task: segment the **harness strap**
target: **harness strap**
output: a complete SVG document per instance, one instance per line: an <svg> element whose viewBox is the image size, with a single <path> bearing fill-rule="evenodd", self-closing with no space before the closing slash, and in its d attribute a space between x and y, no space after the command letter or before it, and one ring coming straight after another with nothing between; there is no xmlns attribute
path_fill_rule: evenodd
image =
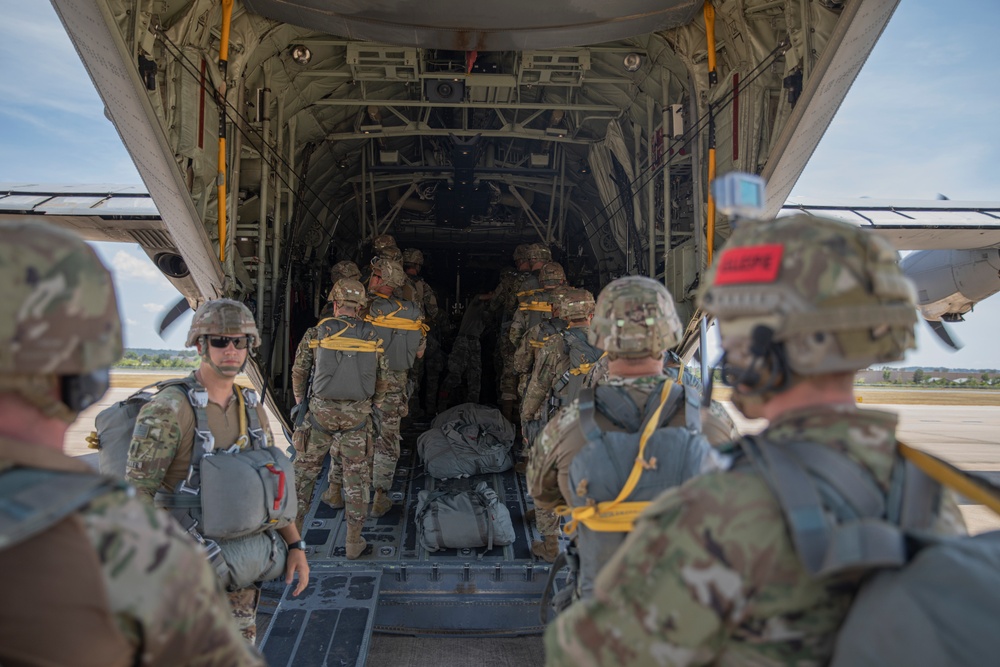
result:
<svg viewBox="0 0 1000 667"><path fill-rule="evenodd" d="M317 328L325 322L333 320L340 322L344 325L338 332L319 340L310 340L308 345L310 349L322 348L327 350L361 352L371 352L380 353L384 351L381 346L382 340L367 341L352 337L345 337L346 332L355 327L355 325L340 318L333 317L323 319L317 324Z"/></svg>
<svg viewBox="0 0 1000 667"><path fill-rule="evenodd" d="M531 302L523 302L518 305L518 311L526 311L548 313L552 313L552 308L551 303L547 302L529 301Z"/></svg>
<svg viewBox="0 0 1000 667"><path fill-rule="evenodd" d="M393 329L408 331L420 331L425 334L429 331L429 326L423 323L422 319L418 315L415 319L411 319L404 317L399 317L395 314L400 312L404 307L401 301L396 300L397 309L387 315L379 315L374 317L370 314L365 316L365 321L377 326Z"/></svg>
<svg viewBox="0 0 1000 667"><path fill-rule="evenodd" d="M985 478L962 470L932 455L916 449L902 442L898 442L899 451L906 460L912 463L927 475L942 485L951 489L978 503L985 505L1000 515L1000 489Z"/></svg>
<svg viewBox="0 0 1000 667"><path fill-rule="evenodd" d="M516 293L516 297L520 298L521 297L525 297L532 296L545 290L543 288L537 288L521 291Z"/></svg>

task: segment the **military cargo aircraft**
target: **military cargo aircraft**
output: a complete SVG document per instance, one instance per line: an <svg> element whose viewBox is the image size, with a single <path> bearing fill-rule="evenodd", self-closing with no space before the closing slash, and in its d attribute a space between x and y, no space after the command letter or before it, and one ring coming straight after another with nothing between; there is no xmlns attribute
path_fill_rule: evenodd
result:
<svg viewBox="0 0 1000 667"><path fill-rule="evenodd" d="M253 369L257 383L281 415L290 407L289 359L304 328L314 323L329 288L329 266L342 259L367 260L372 237L392 232L401 248L418 247L426 256L425 274L449 309L492 287L516 244L540 241L550 244L574 283L596 290L615 276L639 273L663 279L688 323L687 351L696 346L699 317L693 299L704 271L731 231L708 194L714 175L742 171L764 175L769 185L764 215L777 214L897 5L897 0L658 0L484 3L400 0L377 3L307 0L52 0L155 204L103 188L49 194L20 187L0 204L9 215L38 214L79 229L90 239L136 241L192 305L223 294L252 304L265 341ZM487 477L513 516L519 535L514 544L481 554L451 550L430 554L416 542L413 509L418 490L462 487L475 480L438 481L420 472L413 449L414 421L407 432L389 514L365 525L370 551L357 561L343 560L343 514L315 500L305 535L316 581L301 599L283 599L263 638L271 664L304 664L305 657L361 663L371 632L492 635L537 633L542 629L535 610L550 567L532 558L524 479L511 471Z"/></svg>

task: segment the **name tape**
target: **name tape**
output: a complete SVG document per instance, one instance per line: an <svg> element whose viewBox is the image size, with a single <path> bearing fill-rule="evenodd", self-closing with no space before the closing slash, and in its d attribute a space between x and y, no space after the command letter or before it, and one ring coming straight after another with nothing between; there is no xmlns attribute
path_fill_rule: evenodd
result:
<svg viewBox="0 0 1000 667"><path fill-rule="evenodd" d="M715 284L720 285L746 283L768 283L773 282L777 279L780 269L784 246L779 244L762 245L728 249L721 256L715 278Z"/></svg>

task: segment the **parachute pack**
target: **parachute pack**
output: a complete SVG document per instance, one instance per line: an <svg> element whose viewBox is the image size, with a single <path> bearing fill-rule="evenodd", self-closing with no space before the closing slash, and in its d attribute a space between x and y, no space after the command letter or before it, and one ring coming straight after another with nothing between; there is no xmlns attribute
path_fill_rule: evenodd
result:
<svg viewBox="0 0 1000 667"><path fill-rule="evenodd" d="M900 664L912 667L993 665L1000 650L1000 637L995 630L995 619L1000 617L1000 530L973 536L941 536L930 532L944 484L1000 513L1000 490L987 480L900 443L888 496L884 495L866 470L843 454L815 443L774 443L758 438L743 438L741 448L763 475L781 506L801 563L816 577L866 576L837 636L831 667L871 667Z"/></svg>
<svg viewBox="0 0 1000 667"><path fill-rule="evenodd" d="M512 450L514 439L514 428L497 409L466 402L439 414L432 423L432 428L418 436L417 451L428 473L438 479L460 478L480 474L502 472L513 467Z"/></svg>
<svg viewBox="0 0 1000 667"><path fill-rule="evenodd" d="M221 448L216 448L205 411L208 403L208 392L190 377L167 380L147 386L101 412L95 420L96 431L87 438L91 448L98 449L101 472L120 479L124 477L132 435L140 411L158 392L170 387L177 387L184 392L195 416L194 443L188 475L172 493L156 492L154 503L168 511L205 548L210 562L231 591L282 573L287 552L284 541L275 537L274 531L294 522L297 509L292 461L279 449L268 445L257 415L257 393L251 389L237 388L236 397L240 405L240 439Z"/></svg>

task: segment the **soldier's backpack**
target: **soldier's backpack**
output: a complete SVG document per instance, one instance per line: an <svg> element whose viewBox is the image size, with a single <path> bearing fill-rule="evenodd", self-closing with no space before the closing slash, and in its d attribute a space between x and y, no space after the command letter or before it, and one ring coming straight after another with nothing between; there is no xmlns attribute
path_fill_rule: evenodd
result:
<svg viewBox="0 0 1000 667"><path fill-rule="evenodd" d="M506 471L513 467L512 449L515 435L514 426L504 418L498 409L466 402L454 407L437 416L432 423L432 428L419 435L417 443L418 454L428 473L439 480Z"/></svg>
<svg viewBox="0 0 1000 667"><path fill-rule="evenodd" d="M601 366L598 362L606 356L603 351L589 344L583 331L578 328L568 328L561 332L564 343L564 349L569 358L570 365L566 372L557 380L552 389L550 400L550 411L569 404L577 398L582 389L595 386Z"/></svg>
<svg viewBox="0 0 1000 667"><path fill-rule="evenodd" d="M416 512L416 520L419 543L430 552L453 548L485 548L479 559L496 545L507 545L514 542L515 534L509 511L486 482L480 482L474 490L460 491L419 491Z"/></svg>
<svg viewBox="0 0 1000 667"><path fill-rule="evenodd" d="M372 301L369 314L364 319L373 325L382 341L389 370L396 371L408 370L413 367L421 339L430 328L423 323L423 316L418 305L411 301L394 299L378 298Z"/></svg>
<svg viewBox="0 0 1000 667"><path fill-rule="evenodd" d="M1000 512L1000 490L988 481L900 443L887 498L867 471L844 455L816 443L774 443L758 438L744 438L740 446L763 475L781 506L802 565L816 577L865 576L837 638L831 667L871 667L902 664L911 667L994 665L1000 652L1000 636L995 629L1000 607L1000 531L971 536L943 536L930 533L944 484Z"/></svg>

